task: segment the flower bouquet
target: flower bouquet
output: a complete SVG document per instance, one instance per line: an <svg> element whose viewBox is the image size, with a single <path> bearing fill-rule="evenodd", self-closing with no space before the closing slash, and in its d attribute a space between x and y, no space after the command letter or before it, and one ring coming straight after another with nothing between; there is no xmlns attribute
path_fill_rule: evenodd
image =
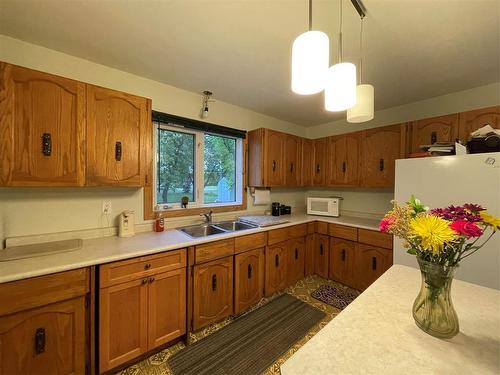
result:
<svg viewBox="0 0 500 375"><path fill-rule="evenodd" d="M402 239L408 253L416 256L419 264L422 276L421 290L413 305L413 316L417 325L424 331L436 337L443 338L450 338L456 335L459 331L458 319L452 303L450 295L451 285L455 271L461 261L478 251L500 228L500 218L491 215L482 206L475 204L468 204L431 209L425 206L416 198L412 196L404 206L393 201L393 207L384 217L380 223L380 230L394 235Z"/></svg>

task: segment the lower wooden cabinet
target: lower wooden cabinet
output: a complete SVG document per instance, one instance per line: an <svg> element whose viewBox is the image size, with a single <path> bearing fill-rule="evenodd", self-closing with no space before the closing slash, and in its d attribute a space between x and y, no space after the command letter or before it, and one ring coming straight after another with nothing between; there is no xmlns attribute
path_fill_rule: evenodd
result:
<svg viewBox="0 0 500 375"><path fill-rule="evenodd" d="M364 244L358 244L358 246L355 257L355 262L356 284L358 285L358 289L363 290L367 288L370 285L387 270L390 268L393 262L392 251L387 249Z"/></svg>
<svg viewBox="0 0 500 375"><path fill-rule="evenodd" d="M303 278L305 274L305 250L306 245L304 236L300 238L292 239L288 241L287 266L287 277L286 284L287 286L295 284L299 280Z"/></svg>
<svg viewBox="0 0 500 375"><path fill-rule="evenodd" d="M224 258L194 266L194 275L193 286L194 290L193 297L193 329L197 330L202 327L215 322L219 321L233 313L233 256L229 256Z"/></svg>
<svg viewBox="0 0 500 375"><path fill-rule="evenodd" d="M306 277L311 275L314 274L314 260L315 238L315 234L308 234L305 238L305 275Z"/></svg>
<svg viewBox="0 0 500 375"><path fill-rule="evenodd" d="M234 313L238 314L246 310L251 306L260 301L264 293L264 279L265 257L265 248L260 248L239 254L235 256L235 264L234 301Z"/></svg>
<svg viewBox="0 0 500 375"><path fill-rule="evenodd" d="M287 278L287 257L288 243L285 241L267 247L265 257L265 295L269 296L276 292L283 290L286 286Z"/></svg>
<svg viewBox="0 0 500 375"><path fill-rule="evenodd" d="M354 260L356 255L357 243L355 242L337 238L330 238L329 271L329 278L351 287L357 288L356 278L357 280L354 270Z"/></svg>
<svg viewBox="0 0 500 375"><path fill-rule="evenodd" d="M2 317L0 317L0 374L84 374L86 370L86 339L85 324L86 318L85 297L76 298L21 312Z"/></svg>
<svg viewBox="0 0 500 375"><path fill-rule="evenodd" d="M329 256L329 235L317 234L315 236L315 246L313 254L314 260L314 273L324 278L328 278L328 274L329 262L328 260Z"/></svg>

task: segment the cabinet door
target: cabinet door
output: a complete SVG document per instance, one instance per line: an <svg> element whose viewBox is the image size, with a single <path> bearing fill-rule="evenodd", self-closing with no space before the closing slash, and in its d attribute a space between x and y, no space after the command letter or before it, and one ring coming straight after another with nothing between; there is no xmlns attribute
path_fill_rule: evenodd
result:
<svg viewBox="0 0 500 375"><path fill-rule="evenodd" d="M260 248L242 253L235 256L235 294L234 298L235 302L235 314L239 314L258 302L263 297L264 289L264 263L265 261L264 248Z"/></svg>
<svg viewBox="0 0 500 375"><path fill-rule="evenodd" d="M0 62L0 75L2 84L0 88L0 132L2 143L0 150L0 185L15 186L80 186L84 184L85 100L85 84L68 79Z"/></svg>
<svg viewBox="0 0 500 375"><path fill-rule="evenodd" d="M265 270L265 295L269 296L276 292L283 290L286 286L286 273L287 261L286 257L287 253L287 242L283 242L266 247L265 261L266 265Z"/></svg>
<svg viewBox="0 0 500 375"><path fill-rule="evenodd" d="M314 163L313 180L313 184L317 186L321 186L325 185L326 181L326 155L327 139L323 138L314 140Z"/></svg>
<svg viewBox="0 0 500 375"><path fill-rule="evenodd" d="M328 141L327 154L328 152L328 171L327 175L328 185L359 186L359 165L360 161L359 157L361 140L360 133L351 133L340 136L330 137Z"/></svg>
<svg viewBox="0 0 500 375"><path fill-rule="evenodd" d="M421 152L420 145L429 145L438 142L453 142L458 135L458 114L448 115L415 121L411 123L411 152Z"/></svg>
<svg viewBox="0 0 500 375"><path fill-rule="evenodd" d="M493 107L484 108L466 112L460 113L459 118L459 138L463 141L469 141L471 132L472 132L482 127L487 124L491 125L494 129L500 129L500 106L495 106Z"/></svg>
<svg viewBox="0 0 500 375"><path fill-rule="evenodd" d="M150 101L144 98L104 88L88 85L87 86L87 185L107 185L140 186L144 185L145 171L145 149L148 137L145 132L152 132L150 109Z"/></svg>
<svg viewBox="0 0 500 375"><path fill-rule="evenodd" d="M356 278L355 283L357 285L357 289L364 290L370 285L388 269L389 269L392 264L392 251L390 250L363 244L358 244L358 248L355 254L355 264L354 273Z"/></svg>
<svg viewBox="0 0 500 375"><path fill-rule="evenodd" d="M288 250L287 259L288 263L287 270L287 280L286 284L291 285L295 284L300 279L304 278L305 270L305 237L293 239L288 241Z"/></svg>
<svg viewBox="0 0 500 375"><path fill-rule="evenodd" d="M314 263L315 241L315 234L309 234L306 236L305 249L305 275L306 277L312 275L314 272Z"/></svg>
<svg viewBox="0 0 500 375"><path fill-rule="evenodd" d="M233 313L233 256L229 256L218 260L207 263L194 266L194 283L193 306L193 329L196 330L207 325L221 320Z"/></svg>
<svg viewBox="0 0 500 375"><path fill-rule="evenodd" d="M394 186L395 180L395 160L404 157L404 152L405 129L404 125L394 125L385 127L370 129L365 131L363 135L362 162L362 185L366 187L390 187Z"/></svg>
<svg viewBox="0 0 500 375"><path fill-rule="evenodd" d="M285 134L266 129L266 145L267 149L265 161L267 173L267 186L280 186L284 184L284 144Z"/></svg>
<svg viewBox="0 0 500 375"><path fill-rule="evenodd" d="M316 237L314 253L314 273L324 278L328 278L328 270L329 264L328 260L329 250L329 235L316 234L315 238Z"/></svg>
<svg viewBox="0 0 500 375"><path fill-rule="evenodd" d="M6 316L0 318L0 374L81 374L85 373L86 356L85 351L86 336L85 307L85 297L77 298Z"/></svg>
<svg viewBox="0 0 500 375"><path fill-rule="evenodd" d="M99 364L100 372L104 372L137 357L148 350L148 281L148 277L131 281L106 288L100 289L99 326L99 345L100 349Z"/></svg>
<svg viewBox="0 0 500 375"><path fill-rule="evenodd" d="M148 351L185 334L186 330L186 268L181 268L175 270L154 275L149 278L148 295Z"/></svg>
<svg viewBox="0 0 500 375"><path fill-rule="evenodd" d="M285 160L284 164L285 174L285 182L286 186L296 186L300 185L300 178L301 176L300 171L301 167L300 163L301 145L301 138L291 135L286 135L285 140Z"/></svg>
<svg viewBox="0 0 500 375"><path fill-rule="evenodd" d="M309 139L304 139L304 137L301 141L302 152L301 153L301 186L312 186L313 184L314 155L313 154L313 141Z"/></svg>
<svg viewBox="0 0 500 375"><path fill-rule="evenodd" d="M330 241L330 250L329 259L330 263L329 272L329 278L349 286L355 287L353 276L354 262L354 258L357 244L354 242L337 238L332 238Z"/></svg>

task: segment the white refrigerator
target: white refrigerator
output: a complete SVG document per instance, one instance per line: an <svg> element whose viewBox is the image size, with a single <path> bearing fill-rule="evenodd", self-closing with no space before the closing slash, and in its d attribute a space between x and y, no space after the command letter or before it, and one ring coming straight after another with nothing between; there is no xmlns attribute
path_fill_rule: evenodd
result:
<svg viewBox="0 0 500 375"><path fill-rule="evenodd" d="M461 205L465 203L477 203L487 208L490 213L500 217L500 152L491 153L409 159L396 160L395 185L395 200L401 203L406 202L412 194L429 207L445 207L449 205ZM463 260L456 274L456 278L477 284L493 288L500 289L500 232L497 232L484 247L473 255ZM401 240L394 238L394 263L418 267L415 257L406 253Z"/></svg>

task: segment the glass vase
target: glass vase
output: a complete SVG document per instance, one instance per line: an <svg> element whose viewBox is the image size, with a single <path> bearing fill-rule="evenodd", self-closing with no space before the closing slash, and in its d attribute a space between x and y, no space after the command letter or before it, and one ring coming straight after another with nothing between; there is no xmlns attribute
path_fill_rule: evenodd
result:
<svg viewBox="0 0 500 375"><path fill-rule="evenodd" d="M452 281L457 267L447 267L434 263L428 262L417 257L420 268L422 278L421 289L413 305L413 316L417 326L425 332L435 337L443 339L448 339L454 337L459 331L459 324L457 315L452 303L450 294Z"/></svg>

